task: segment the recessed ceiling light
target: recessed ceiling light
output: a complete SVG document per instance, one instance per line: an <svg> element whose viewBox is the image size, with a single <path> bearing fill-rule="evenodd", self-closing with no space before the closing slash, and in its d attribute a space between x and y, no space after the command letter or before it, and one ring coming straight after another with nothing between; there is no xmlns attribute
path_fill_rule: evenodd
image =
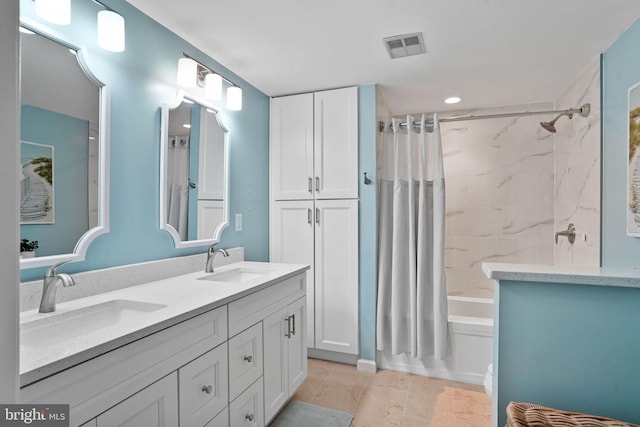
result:
<svg viewBox="0 0 640 427"><path fill-rule="evenodd" d="M191 124L183 124L183 127L186 128L191 128Z"/></svg>
<svg viewBox="0 0 640 427"><path fill-rule="evenodd" d="M453 104L457 103L461 101L461 98L457 97L450 97L444 100L446 101L443 101L447 104Z"/></svg>

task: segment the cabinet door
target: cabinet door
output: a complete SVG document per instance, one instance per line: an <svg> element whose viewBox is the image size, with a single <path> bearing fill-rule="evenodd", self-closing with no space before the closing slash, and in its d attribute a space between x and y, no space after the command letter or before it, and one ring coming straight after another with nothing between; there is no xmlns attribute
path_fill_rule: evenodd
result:
<svg viewBox="0 0 640 427"><path fill-rule="evenodd" d="M180 403L180 427L201 427L211 420L223 409L227 406L228 402L227 344L225 343L204 354L178 370Z"/></svg>
<svg viewBox="0 0 640 427"><path fill-rule="evenodd" d="M177 373L174 372L137 393L97 417L97 427L137 427L141 426L150 427L172 427L178 425L178 394Z"/></svg>
<svg viewBox="0 0 640 427"><path fill-rule="evenodd" d="M308 347L315 347L314 318L314 224L315 218L313 201L282 201L272 203L271 228L271 262L307 264L312 267L306 271L307 307L308 313L306 321L306 343Z"/></svg>
<svg viewBox="0 0 640 427"><path fill-rule="evenodd" d="M270 139L271 155L271 196L273 200L284 200L309 199L313 197L312 191L313 163L313 94L298 95L275 98L271 99Z"/></svg>
<svg viewBox="0 0 640 427"><path fill-rule="evenodd" d="M229 408L230 427L265 427L264 418L263 379L260 378L243 392L237 399L230 403Z"/></svg>
<svg viewBox="0 0 640 427"><path fill-rule="evenodd" d="M352 354L359 354L358 332L358 317L359 313L358 296L359 285L358 258L358 200L322 200L316 202L315 255L315 295L316 311L315 316L316 348Z"/></svg>
<svg viewBox="0 0 640 427"><path fill-rule="evenodd" d="M314 189L316 199L358 198L358 91L356 87L314 93Z"/></svg>
<svg viewBox="0 0 640 427"><path fill-rule="evenodd" d="M289 396L292 396L301 384L303 383L307 376L307 359L306 330L305 323L307 316L306 311L306 301L303 297L296 301L287 307L287 315L291 317L291 331L290 336L287 341L288 350L287 354L288 382L288 388Z"/></svg>
<svg viewBox="0 0 640 427"><path fill-rule="evenodd" d="M289 397L288 378L288 342L287 321L289 314L288 310L285 308L270 316L263 321L264 355L264 384L265 420L268 424L273 417L287 401Z"/></svg>

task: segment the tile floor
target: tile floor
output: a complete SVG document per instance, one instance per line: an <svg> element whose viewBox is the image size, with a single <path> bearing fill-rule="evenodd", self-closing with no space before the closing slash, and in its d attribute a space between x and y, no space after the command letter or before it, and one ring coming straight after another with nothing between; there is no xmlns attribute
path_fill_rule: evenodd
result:
<svg viewBox="0 0 640 427"><path fill-rule="evenodd" d="M462 383L387 370L380 370L375 374L359 372L354 366L313 359L308 360L308 377L293 398L313 404L355 414L351 427L385 427L390 426L413 427L419 426L440 427L491 427L491 402L481 386Z"/></svg>

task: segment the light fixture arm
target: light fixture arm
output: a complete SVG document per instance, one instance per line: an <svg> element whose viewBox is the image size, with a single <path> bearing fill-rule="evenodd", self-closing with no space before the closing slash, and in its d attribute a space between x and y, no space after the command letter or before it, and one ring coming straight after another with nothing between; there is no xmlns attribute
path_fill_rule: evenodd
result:
<svg viewBox="0 0 640 427"><path fill-rule="evenodd" d="M206 66L196 59L184 52L182 52L182 56L190 59L197 63L198 69L198 83L203 84L205 75L210 73L212 74L216 74L221 77L222 80L233 86L240 87L238 85L221 74L212 70Z"/></svg>

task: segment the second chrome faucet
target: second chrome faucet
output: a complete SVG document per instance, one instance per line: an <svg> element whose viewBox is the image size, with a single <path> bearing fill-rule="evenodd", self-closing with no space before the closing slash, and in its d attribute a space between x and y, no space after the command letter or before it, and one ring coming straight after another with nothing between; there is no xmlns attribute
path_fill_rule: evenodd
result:
<svg viewBox="0 0 640 427"><path fill-rule="evenodd" d="M229 253L224 249L215 249L215 244L212 244L209 248L207 254L207 259L205 268L205 272L210 273L214 272L214 263L215 257L217 253L221 253L224 257L228 257Z"/></svg>
<svg viewBox="0 0 640 427"><path fill-rule="evenodd" d="M50 267L46 272L43 279L43 292L39 310L40 313L49 313L55 311L56 307L55 298L58 284L61 283L64 287L75 286L76 284L73 278L68 273L58 273L56 268L71 261L64 261Z"/></svg>

